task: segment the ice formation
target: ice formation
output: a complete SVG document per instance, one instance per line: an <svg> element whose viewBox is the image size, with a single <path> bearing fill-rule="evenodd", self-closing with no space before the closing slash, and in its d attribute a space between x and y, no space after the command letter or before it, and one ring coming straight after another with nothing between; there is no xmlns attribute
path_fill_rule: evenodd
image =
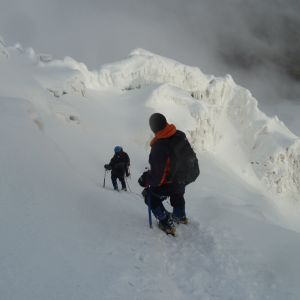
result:
<svg viewBox="0 0 300 300"><path fill-rule="evenodd" d="M168 83L187 91L204 90L213 78L213 76L204 75L199 68L187 66L170 59L159 56L142 49L136 49L130 53L127 59L112 64L108 64L101 67L99 73L98 78L100 85L104 87L108 86L112 86L126 90L137 88L148 85L160 83Z"/></svg>

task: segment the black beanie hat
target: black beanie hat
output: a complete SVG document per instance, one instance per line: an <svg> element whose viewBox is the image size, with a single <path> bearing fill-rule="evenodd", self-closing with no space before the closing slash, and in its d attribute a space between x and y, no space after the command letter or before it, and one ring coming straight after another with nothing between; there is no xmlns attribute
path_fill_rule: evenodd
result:
<svg viewBox="0 0 300 300"><path fill-rule="evenodd" d="M164 129L167 124L166 118L162 114L158 113L153 113L155 114L152 114L149 120L149 124L151 129L154 133L156 133Z"/></svg>

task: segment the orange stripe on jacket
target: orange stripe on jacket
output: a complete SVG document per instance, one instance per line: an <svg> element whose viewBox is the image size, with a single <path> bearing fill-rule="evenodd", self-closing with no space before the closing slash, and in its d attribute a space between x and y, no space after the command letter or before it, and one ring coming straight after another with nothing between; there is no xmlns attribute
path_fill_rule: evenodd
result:
<svg viewBox="0 0 300 300"><path fill-rule="evenodd" d="M158 140L162 138L167 138L175 134L176 132L176 128L172 123L171 125L167 123L167 124L164 129L156 133L154 139L151 141L150 146L151 146ZM166 177L170 172L171 171L170 166L170 158L168 158L166 162L166 164L164 172L160 185L163 183L172 183L170 182L164 182L164 181Z"/></svg>

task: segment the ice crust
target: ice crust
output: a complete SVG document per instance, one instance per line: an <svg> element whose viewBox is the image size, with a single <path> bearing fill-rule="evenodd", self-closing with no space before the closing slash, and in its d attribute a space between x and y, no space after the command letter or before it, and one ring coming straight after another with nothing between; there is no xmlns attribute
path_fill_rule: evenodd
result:
<svg viewBox="0 0 300 300"><path fill-rule="evenodd" d="M8 58L15 55L16 49L28 59L34 61L32 75L43 87L58 98L66 94L74 93L86 100L86 88L93 89L113 88L125 91L153 86L145 104L157 111L163 112L170 123L177 123L182 131L186 132L190 141L195 149L217 153L222 140L229 138L230 132L226 133L222 132L220 120L225 118L227 122L233 125L240 137L237 142L244 151L250 165L259 179L275 195L287 195L300 202L300 139L288 130L277 117L269 118L258 109L258 103L248 90L235 84L231 76L217 77L203 74L199 68L187 66L170 59L157 55L142 49L133 50L126 59L110 64L103 65L98 72L94 71L90 72L85 65L67 57L63 61L53 60L51 56L35 54L32 49L28 49L24 52L19 44L7 49L2 39L0 37L0 52ZM140 144L147 144L151 136L143 137L138 136L135 140Z"/></svg>

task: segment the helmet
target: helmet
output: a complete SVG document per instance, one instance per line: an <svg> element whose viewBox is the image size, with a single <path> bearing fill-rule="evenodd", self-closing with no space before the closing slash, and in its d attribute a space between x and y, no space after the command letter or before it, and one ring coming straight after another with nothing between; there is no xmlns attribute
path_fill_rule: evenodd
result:
<svg viewBox="0 0 300 300"><path fill-rule="evenodd" d="M116 152L120 152L121 151L121 147L117 146L114 148L115 153Z"/></svg>

